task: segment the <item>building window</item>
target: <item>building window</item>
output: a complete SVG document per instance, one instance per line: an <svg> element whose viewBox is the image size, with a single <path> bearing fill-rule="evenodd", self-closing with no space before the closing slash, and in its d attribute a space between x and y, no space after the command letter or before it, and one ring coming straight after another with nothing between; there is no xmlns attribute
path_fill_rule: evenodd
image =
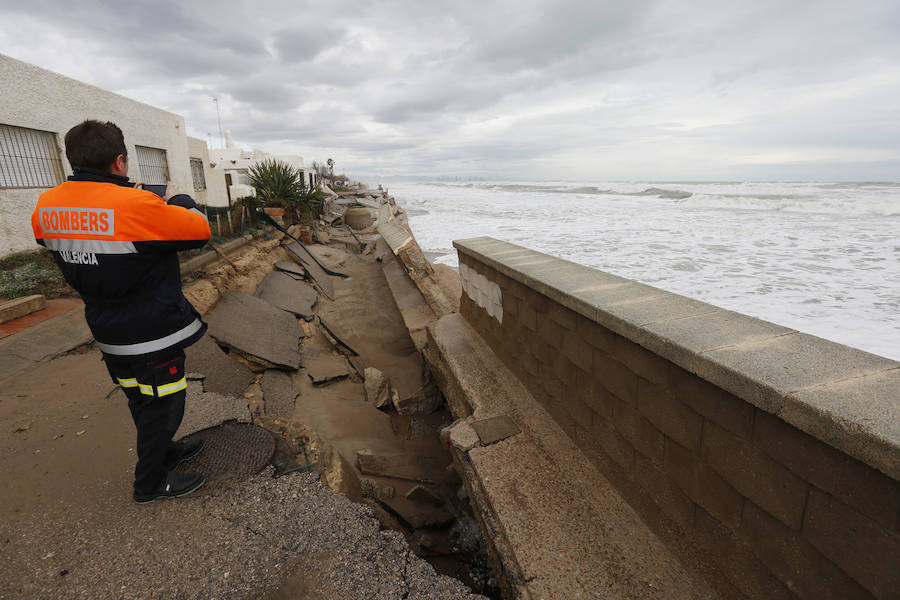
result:
<svg viewBox="0 0 900 600"><path fill-rule="evenodd" d="M65 179L55 133L7 125L0 124L0 188L47 188L55 186Z"/></svg>
<svg viewBox="0 0 900 600"><path fill-rule="evenodd" d="M206 186L205 177L202 159L196 158L190 158L191 171L193 183L193 189L196 191L205 190Z"/></svg>
<svg viewBox="0 0 900 600"><path fill-rule="evenodd" d="M169 173L167 163L166 151L162 149L158 149L149 147L135 146L139 168L140 180L148 184L160 185L165 184L169 181Z"/></svg>

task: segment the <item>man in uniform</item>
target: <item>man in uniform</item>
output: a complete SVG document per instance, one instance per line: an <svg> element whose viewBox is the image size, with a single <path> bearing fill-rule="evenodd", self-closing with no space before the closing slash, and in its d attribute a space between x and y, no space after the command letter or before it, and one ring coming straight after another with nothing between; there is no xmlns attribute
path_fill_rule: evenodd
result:
<svg viewBox="0 0 900 600"><path fill-rule="evenodd" d="M122 132L114 123L88 120L72 128L65 136L66 155L75 172L66 182L41 194L31 220L36 241L51 251L66 280L85 301L85 316L113 381L124 389L137 432L137 455L133 499L142 504L161 497L174 498L193 492L206 482L202 473L178 473L173 469L202 450L202 440L172 442L183 416L186 390L183 349L201 338L207 329L196 309L183 297L177 251L205 246L210 236L209 224L190 196L179 193L171 182L162 198L128 181L128 156Z"/></svg>

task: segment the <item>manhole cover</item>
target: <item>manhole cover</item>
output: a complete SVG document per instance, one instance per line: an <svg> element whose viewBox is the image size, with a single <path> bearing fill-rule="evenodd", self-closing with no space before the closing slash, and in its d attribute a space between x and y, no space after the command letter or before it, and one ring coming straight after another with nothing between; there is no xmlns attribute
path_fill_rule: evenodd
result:
<svg viewBox="0 0 900 600"><path fill-rule="evenodd" d="M236 423L227 423L193 433L184 439L202 438L205 444L202 452L196 457L180 465L177 471L197 471L204 474L209 482L221 480L233 480L242 479L259 472L270 462L275 450L275 441L269 432L255 425Z"/></svg>

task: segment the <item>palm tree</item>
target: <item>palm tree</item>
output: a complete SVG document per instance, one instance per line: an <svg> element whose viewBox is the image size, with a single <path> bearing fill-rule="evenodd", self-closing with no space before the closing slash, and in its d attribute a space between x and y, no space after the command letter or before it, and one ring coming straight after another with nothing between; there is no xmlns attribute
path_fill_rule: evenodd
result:
<svg viewBox="0 0 900 600"><path fill-rule="evenodd" d="M291 225L296 221L296 209L304 203L304 196L306 189L302 172L285 162L275 159L266 159L249 167L250 184L256 191L256 195L262 202L263 206L280 205L285 209L285 225Z"/></svg>

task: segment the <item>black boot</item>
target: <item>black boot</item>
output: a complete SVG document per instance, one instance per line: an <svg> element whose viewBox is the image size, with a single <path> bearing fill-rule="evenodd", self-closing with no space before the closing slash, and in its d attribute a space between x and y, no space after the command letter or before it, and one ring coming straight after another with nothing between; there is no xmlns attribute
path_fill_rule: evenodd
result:
<svg viewBox="0 0 900 600"><path fill-rule="evenodd" d="M206 482L205 475L196 472L180 473L172 471L168 471L166 476L162 483L153 491L149 493L140 493L135 489L133 497L135 502L141 504L151 502L158 498L175 498L187 495L201 487Z"/></svg>
<svg viewBox="0 0 900 600"><path fill-rule="evenodd" d="M182 463L194 457L200 453L204 446L204 440L201 438L196 438L191 440L174 442L170 442L165 467L169 471L173 470Z"/></svg>

